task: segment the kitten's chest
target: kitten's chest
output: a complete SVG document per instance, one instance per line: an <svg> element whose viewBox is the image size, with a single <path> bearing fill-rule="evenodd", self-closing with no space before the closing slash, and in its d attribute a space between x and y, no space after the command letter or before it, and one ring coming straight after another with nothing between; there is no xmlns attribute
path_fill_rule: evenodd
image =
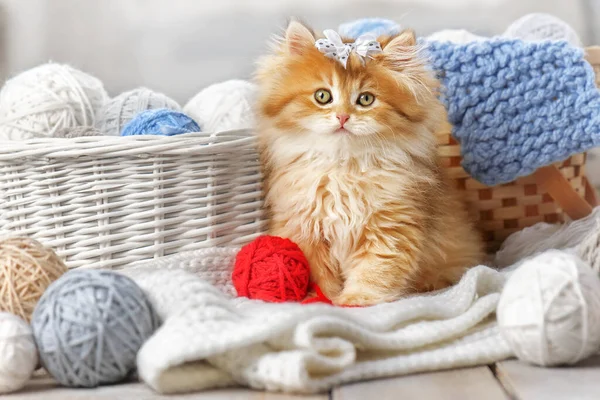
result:
<svg viewBox="0 0 600 400"><path fill-rule="evenodd" d="M362 176L337 169L333 169L320 176L319 182L313 182L310 195L316 202L312 204L307 200L302 208L307 209L313 209L318 212L314 214L321 222L324 236L328 238L358 230L365 224L369 216L378 206L371 200L375 200L372 184Z"/></svg>
<svg viewBox="0 0 600 400"><path fill-rule="evenodd" d="M282 175L270 200L276 215L285 216L286 222L300 240L323 239L347 249L361 234L372 215L384 207L391 199L400 183L400 177L396 183L393 178L376 170L369 171L350 166L328 165L316 164L291 169ZM287 195L282 195L287 190Z"/></svg>

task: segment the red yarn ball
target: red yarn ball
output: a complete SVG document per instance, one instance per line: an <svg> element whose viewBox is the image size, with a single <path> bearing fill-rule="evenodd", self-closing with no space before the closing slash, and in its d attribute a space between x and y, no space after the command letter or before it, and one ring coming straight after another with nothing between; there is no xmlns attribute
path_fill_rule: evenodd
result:
<svg viewBox="0 0 600 400"><path fill-rule="evenodd" d="M232 280L239 296L272 302L300 301L307 295L310 276L308 261L298 246L291 240L273 236L261 236L249 244L243 247L237 255L232 276Z"/></svg>

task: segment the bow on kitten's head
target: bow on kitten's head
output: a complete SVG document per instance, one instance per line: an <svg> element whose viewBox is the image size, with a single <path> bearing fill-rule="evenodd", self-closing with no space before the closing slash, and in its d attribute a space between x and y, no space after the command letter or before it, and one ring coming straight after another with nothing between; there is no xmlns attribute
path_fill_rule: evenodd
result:
<svg viewBox="0 0 600 400"><path fill-rule="evenodd" d="M435 150L434 132L445 117L445 112L437 97L438 83L426 65L426 60L420 56L414 32L408 29L395 36L377 38L384 50L363 62L355 52L351 53L345 69L339 61L327 57L314 46L317 38L311 30L299 22L293 20L271 54L261 59L256 76L260 86L259 109L262 139L282 151L295 152L312 152L337 156L352 156L368 150L383 151L397 148L410 155L421 158L432 158Z"/></svg>

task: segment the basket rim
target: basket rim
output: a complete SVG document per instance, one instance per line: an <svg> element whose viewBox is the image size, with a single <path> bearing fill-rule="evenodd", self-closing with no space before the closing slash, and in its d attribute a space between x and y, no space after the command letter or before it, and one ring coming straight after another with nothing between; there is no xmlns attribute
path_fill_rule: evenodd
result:
<svg viewBox="0 0 600 400"><path fill-rule="evenodd" d="M200 155L213 154L218 150L222 151L247 145L255 145L256 139L253 129L241 129L218 132L200 132L188 133L172 136L147 135L143 136L89 136L73 138L38 138L21 141L0 140L0 162L13 162L17 159L21 160L39 157L61 159L88 156L116 157L121 156L186 155Z"/></svg>

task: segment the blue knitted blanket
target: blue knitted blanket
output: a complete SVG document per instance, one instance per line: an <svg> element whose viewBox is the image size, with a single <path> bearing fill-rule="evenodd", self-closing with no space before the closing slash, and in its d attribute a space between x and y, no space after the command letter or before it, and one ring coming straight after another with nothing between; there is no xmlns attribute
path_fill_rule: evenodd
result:
<svg viewBox="0 0 600 400"><path fill-rule="evenodd" d="M460 44L428 42L428 50L432 65L444 86L442 99L448 110L449 121L453 124L453 134L461 145L464 169L476 179L487 185L495 185L512 181L519 177L529 175L539 168L567 158L572 155L600 145L600 94L595 85L593 68L584 60L584 52L563 42L546 42L532 43L498 38L487 41Z"/></svg>

